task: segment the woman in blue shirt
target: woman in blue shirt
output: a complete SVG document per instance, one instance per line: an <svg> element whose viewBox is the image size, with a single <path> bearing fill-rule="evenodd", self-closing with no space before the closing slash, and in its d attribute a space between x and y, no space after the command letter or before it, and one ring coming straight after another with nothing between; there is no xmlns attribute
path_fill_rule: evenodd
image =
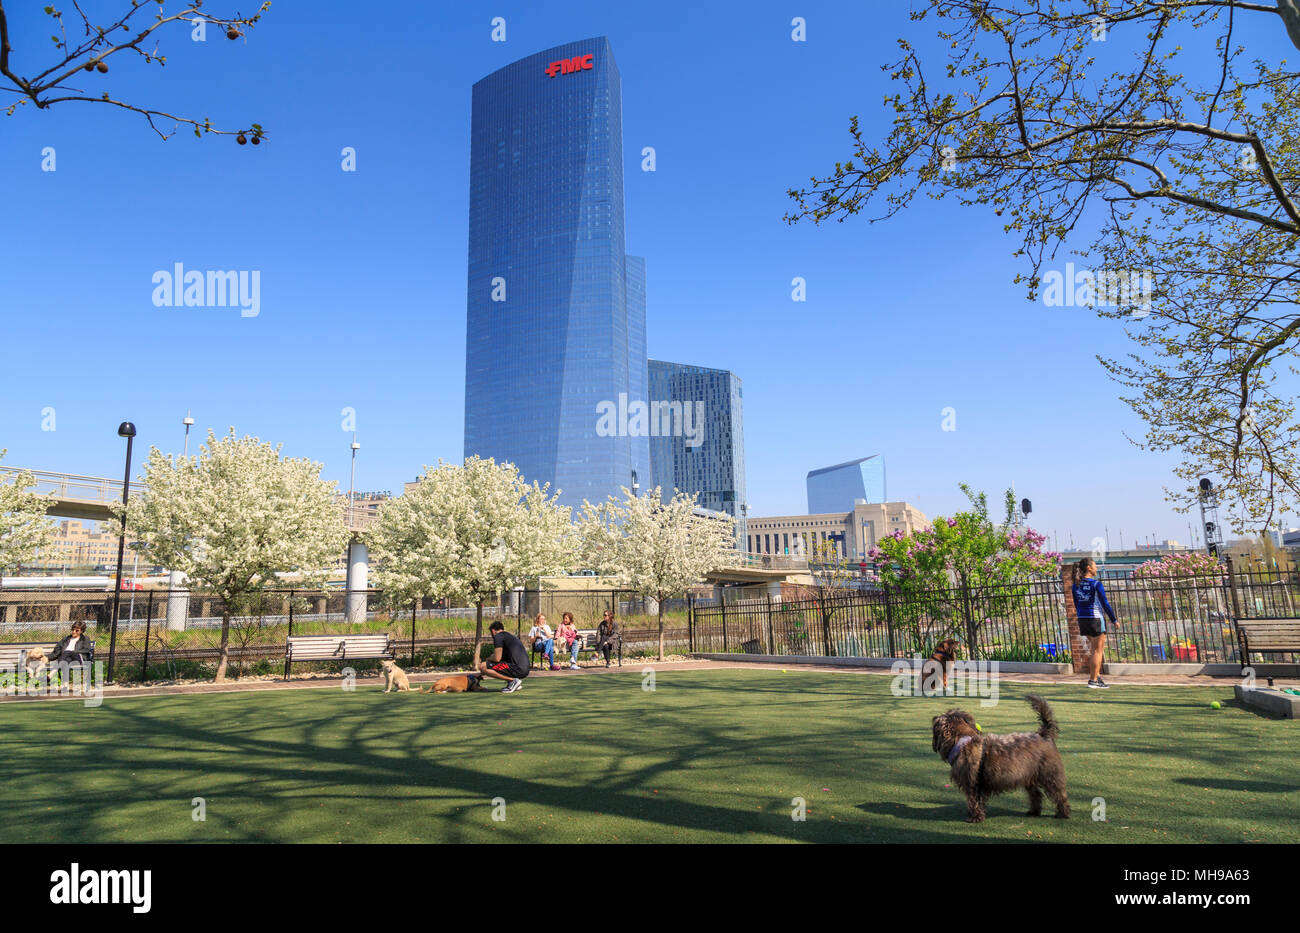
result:
<svg viewBox="0 0 1300 933"><path fill-rule="evenodd" d="M1116 621L1116 614L1107 600L1103 583L1096 578L1096 563L1090 558L1083 558L1071 567L1072 592L1080 633L1088 638L1091 650L1089 661L1090 667L1089 687L1102 689L1109 688L1101 677L1106 637L1106 620L1102 615L1102 610L1113 625Z"/></svg>

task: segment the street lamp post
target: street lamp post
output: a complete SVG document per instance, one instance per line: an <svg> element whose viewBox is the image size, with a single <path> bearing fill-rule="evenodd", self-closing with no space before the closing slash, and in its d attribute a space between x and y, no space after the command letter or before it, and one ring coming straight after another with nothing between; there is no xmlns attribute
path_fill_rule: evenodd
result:
<svg viewBox="0 0 1300 933"><path fill-rule="evenodd" d="M110 644L106 680L112 682L114 672L117 625L120 609L120 601L126 533L126 508L128 499L133 439L136 434L136 427L130 422L122 422L117 432L120 437L125 437L127 441L122 498L123 512L120 533L112 613L110 627Z"/></svg>
<svg viewBox="0 0 1300 933"><path fill-rule="evenodd" d="M184 458L188 456L188 437L190 428L195 422L189 410L187 410L187 414L182 423L185 428L183 454Z"/></svg>

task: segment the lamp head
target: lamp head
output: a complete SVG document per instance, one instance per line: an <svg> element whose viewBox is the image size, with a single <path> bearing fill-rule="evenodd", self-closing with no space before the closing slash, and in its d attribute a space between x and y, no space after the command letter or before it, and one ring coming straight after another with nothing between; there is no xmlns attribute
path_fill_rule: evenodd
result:
<svg viewBox="0 0 1300 933"><path fill-rule="evenodd" d="M118 436L130 438L136 436L136 429L133 423L129 422L122 422L117 430Z"/></svg>

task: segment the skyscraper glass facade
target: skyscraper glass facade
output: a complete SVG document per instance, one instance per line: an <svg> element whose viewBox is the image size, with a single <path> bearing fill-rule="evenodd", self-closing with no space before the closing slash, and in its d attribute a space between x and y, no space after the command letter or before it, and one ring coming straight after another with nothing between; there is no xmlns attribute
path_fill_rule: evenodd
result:
<svg viewBox="0 0 1300 933"><path fill-rule="evenodd" d="M887 502L884 461L880 455L872 456L812 471L806 475L808 510L810 514L845 513L852 510L856 501L860 499L870 504Z"/></svg>
<svg viewBox="0 0 1300 933"><path fill-rule="evenodd" d="M625 254L620 76L608 42L604 37L570 43L529 56L482 79L473 86L466 352L465 453L515 463L526 480L548 481L566 505L602 500L649 467L649 442L624 430L597 433L599 405L646 398L645 263Z"/></svg>
<svg viewBox="0 0 1300 933"><path fill-rule="evenodd" d="M730 371L653 360L649 360L651 485L661 487L661 497L667 502L676 490L696 494L699 506L730 515L735 520L737 547L743 547L746 540L746 495L743 426L743 393L740 380Z"/></svg>

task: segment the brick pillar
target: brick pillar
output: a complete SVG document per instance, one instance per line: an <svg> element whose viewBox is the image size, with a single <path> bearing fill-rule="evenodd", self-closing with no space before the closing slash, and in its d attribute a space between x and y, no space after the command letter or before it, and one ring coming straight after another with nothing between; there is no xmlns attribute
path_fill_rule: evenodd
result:
<svg viewBox="0 0 1300 933"><path fill-rule="evenodd" d="M1089 674L1090 647L1086 638L1081 635L1071 591L1071 568L1068 564L1061 570L1068 630L1070 641L1073 674Z"/></svg>

